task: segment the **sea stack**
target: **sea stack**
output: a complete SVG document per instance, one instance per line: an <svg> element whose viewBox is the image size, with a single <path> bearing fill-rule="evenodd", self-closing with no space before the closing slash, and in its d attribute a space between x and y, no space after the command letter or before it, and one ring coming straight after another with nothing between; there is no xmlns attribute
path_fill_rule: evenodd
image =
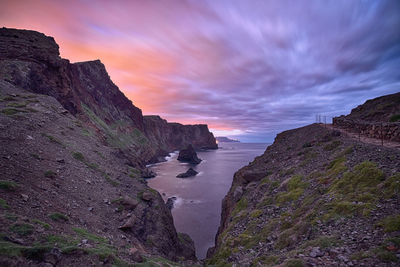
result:
<svg viewBox="0 0 400 267"><path fill-rule="evenodd" d="M175 177L181 178L185 178L195 176L199 173L192 168L190 168L184 173L179 174Z"/></svg>
<svg viewBox="0 0 400 267"><path fill-rule="evenodd" d="M190 144L187 148L180 151L177 159L178 161L187 162L191 164L199 164L202 160L198 158L196 153L192 145Z"/></svg>

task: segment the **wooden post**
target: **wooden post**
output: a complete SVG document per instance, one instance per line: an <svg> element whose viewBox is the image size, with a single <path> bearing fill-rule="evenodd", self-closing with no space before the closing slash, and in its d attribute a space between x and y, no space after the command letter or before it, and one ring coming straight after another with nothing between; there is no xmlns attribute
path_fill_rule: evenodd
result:
<svg viewBox="0 0 400 267"><path fill-rule="evenodd" d="M383 138L384 140L383 131L383 123L381 123L381 144L383 147Z"/></svg>

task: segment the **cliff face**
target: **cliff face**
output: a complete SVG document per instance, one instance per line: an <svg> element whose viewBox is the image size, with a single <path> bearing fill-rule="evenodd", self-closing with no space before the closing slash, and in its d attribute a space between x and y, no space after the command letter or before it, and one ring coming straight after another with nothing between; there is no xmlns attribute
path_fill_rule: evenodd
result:
<svg viewBox="0 0 400 267"><path fill-rule="evenodd" d="M216 239L216 247L208 251L209 264L228 266L235 264L239 266L339 266L347 265L382 266L395 266L398 259L400 221L399 196L400 170L400 150L393 148L387 148L363 143L317 124L313 124L305 127L281 133L262 155L236 173L230 190L223 200L221 222Z"/></svg>
<svg viewBox="0 0 400 267"><path fill-rule="evenodd" d="M141 168L160 151L161 144L166 150L183 148L189 139L202 146L204 137L212 143L212 137L206 126L180 126L175 130L176 140L169 136L164 139L162 127L154 125L160 132L155 134L146 128L141 110L134 106L112 82L100 61L70 64L68 60L61 59L54 39L37 32L1 28L0 33L0 162L1 169L0 188L0 240L0 266L42 266L46 264L61 266L92 265L125 265L146 260L150 265L165 261L162 257L174 260L195 260L194 245L189 236L176 232L170 211L166 207L159 193L147 186L146 181L141 178Z"/></svg>
<svg viewBox="0 0 400 267"><path fill-rule="evenodd" d="M145 133L151 143L158 143L159 153L165 153L169 151L179 150L191 144L197 149L216 149L217 147L216 141L212 133L208 129L208 125L184 125L177 123L170 123L158 116L144 116Z"/></svg>
<svg viewBox="0 0 400 267"><path fill-rule="evenodd" d="M142 166L147 162L154 159L160 151L168 152L172 150L184 148L189 141L198 146L211 147L216 148L215 140L206 125L185 126L178 124L167 124L168 129L164 128L166 122L161 119L147 123L152 129L145 129L145 124L141 110L132 104L111 80L106 71L104 66L99 60L72 64L67 60L59 58L58 46L52 38L38 32L1 28L0 33L0 77L14 85L30 91L55 97L67 110L91 126L91 130L96 134L107 144L120 150L132 164ZM159 133L152 133L153 128ZM165 129L166 135L162 135Z"/></svg>

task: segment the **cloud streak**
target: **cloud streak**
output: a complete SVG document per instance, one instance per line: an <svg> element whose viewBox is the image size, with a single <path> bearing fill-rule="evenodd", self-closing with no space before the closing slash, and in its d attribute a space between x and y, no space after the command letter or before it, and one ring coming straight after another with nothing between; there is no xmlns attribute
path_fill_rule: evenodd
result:
<svg viewBox="0 0 400 267"><path fill-rule="evenodd" d="M316 113L332 116L348 113L354 106L370 98L400 91L400 2L395 0L369 1L328 0L324 1L257 1L95 1L84 0L65 3L60 1L40 0L36 1L1 1L0 21L4 26L34 29L55 37L61 48L62 56L77 62L99 58L104 62L112 78L124 93L146 114L158 113L169 120L187 123L208 123L212 129L239 135L244 141L271 141L277 132L313 122Z"/></svg>

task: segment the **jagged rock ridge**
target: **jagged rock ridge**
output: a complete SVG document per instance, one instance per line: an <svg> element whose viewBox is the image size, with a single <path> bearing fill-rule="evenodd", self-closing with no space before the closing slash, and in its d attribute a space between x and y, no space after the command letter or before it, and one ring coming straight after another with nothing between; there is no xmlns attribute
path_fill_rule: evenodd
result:
<svg viewBox="0 0 400 267"><path fill-rule="evenodd" d="M183 148L191 143L198 148L217 148L215 138L209 131L207 125L183 125L176 123L168 123L158 117L143 117L141 110L132 104L111 80L103 64L98 60L71 64L68 60L60 58L58 46L52 37L33 31L2 28L0 32L0 77L14 85L36 93L46 94L54 97L72 114L85 121L91 126L90 130L102 138L103 142L119 149L132 165L139 165L143 167L145 163L156 160L158 155L164 155L171 151Z"/></svg>

